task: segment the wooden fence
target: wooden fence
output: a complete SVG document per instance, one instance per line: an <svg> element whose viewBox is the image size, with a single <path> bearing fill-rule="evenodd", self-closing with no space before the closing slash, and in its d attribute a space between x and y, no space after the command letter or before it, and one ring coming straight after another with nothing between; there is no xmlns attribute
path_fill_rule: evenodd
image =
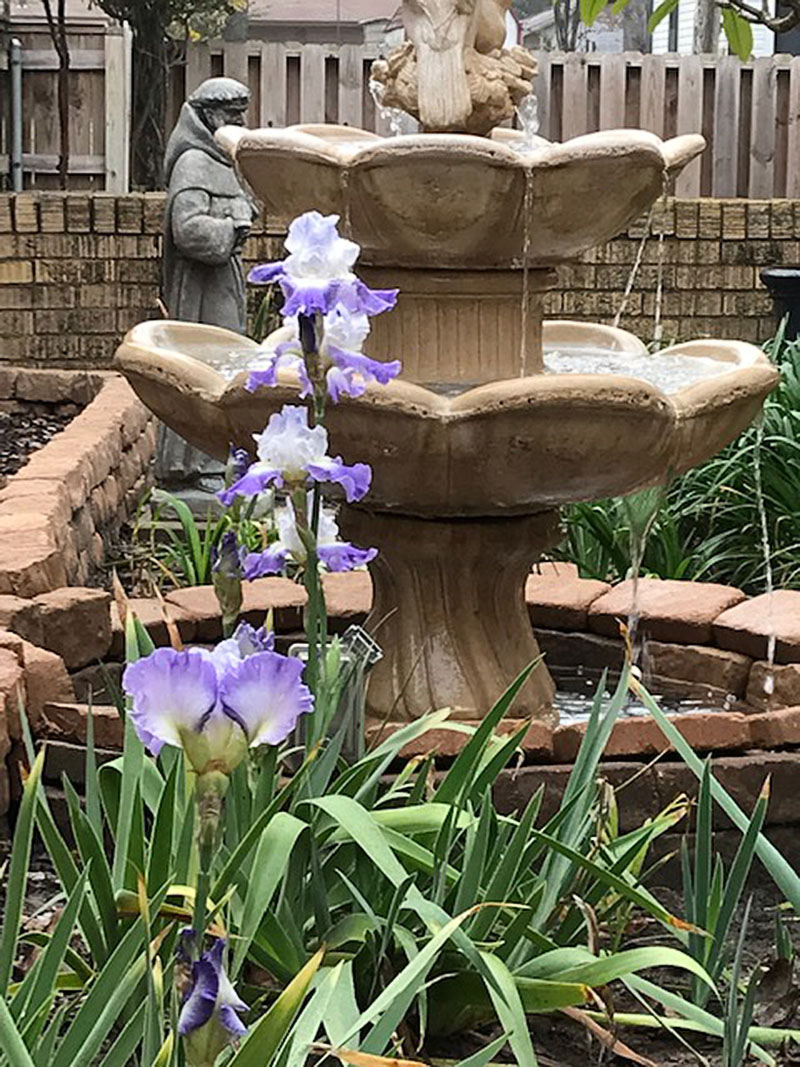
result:
<svg viewBox="0 0 800 1067"><path fill-rule="evenodd" d="M539 53L535 90L540 102L541 134L555 141L594 131L625 126L646 129L666 138L683 132L702 132L710 147L678 180L677 195L690 196L800 198L800 58L778 55L743 64L734 57L577 53ZM378 114L369 91L369 67L378 54L376 48L353 45L290 45L253 40L188 46L185 63L174 69L170 90L170 117L173 121L186 94L206 77L225 74L249 84L254 97L247 123L252 126L282 126L300 122L338 122L388 133L386 121ZM119 121L120 98L119 77L105 77L103 93L96 83L100 65L109 64L109 48L81 57L85 69L92 66L94 119L83 115L82 126L97 131L88 161L96 174L118 177L124 173L125 137ZM48 99L41 85L27 105L25 133L48 125L44 114L38 120L30 110L48 110L51 142L53 134L55 75L52 71L52 98ZM26 145L31 173L38 170L35 146ZM47 166L52 167L56 145L51 143ZM80 170L88 162L79 156L72 169ZM118 70L123 62L111 46Z"/></svg>

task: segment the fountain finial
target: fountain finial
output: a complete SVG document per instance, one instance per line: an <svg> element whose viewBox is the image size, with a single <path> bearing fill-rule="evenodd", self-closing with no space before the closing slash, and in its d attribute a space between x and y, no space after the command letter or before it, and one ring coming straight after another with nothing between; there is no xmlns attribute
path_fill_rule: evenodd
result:
<svg viewBox="0 0 800 1067"><path fill-rule="evenodd" d="M533 57L523 48L504 49L505 19L511 0L404 0L401 13L408 40L383 60L373 65L373 78L383 85L382 103L388 107L398 107L418 118L424 130L436 132L451 131L487 134L499 123L513 116L515 107L531 90L536 67Z"/></svg>

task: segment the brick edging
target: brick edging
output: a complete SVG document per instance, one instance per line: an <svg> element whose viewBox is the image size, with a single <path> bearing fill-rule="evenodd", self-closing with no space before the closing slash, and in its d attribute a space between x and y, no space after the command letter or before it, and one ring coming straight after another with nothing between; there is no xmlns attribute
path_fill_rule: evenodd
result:
<svg viewBox="0 0 800 1067"><path fill-rule="evenodd" d="M38 370L0 367L0 399L47 402L69 401L87 404L61 432L30 456L27 463L0 489L0 594L29 598L66 585L83 585L104 559L103 533L119 528L145 484L145 477L155 446L155 420L123 378L117 374Z"/></svg>

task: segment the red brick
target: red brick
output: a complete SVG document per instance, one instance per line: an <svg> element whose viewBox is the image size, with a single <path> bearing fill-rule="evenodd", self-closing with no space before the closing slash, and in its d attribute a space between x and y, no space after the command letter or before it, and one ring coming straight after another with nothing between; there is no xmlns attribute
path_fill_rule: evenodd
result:
<svg viewBox="0 0 800 1067"><path fill-rule="evenodd" d="M0 593L29 598L66 584L67 576L61 552L55 543L51 532L46 525L31 526L23 522L19 530L0 533Z"/></svg>
<svg viewBox="0 0 800 1067"><path fill-rule="evenodd" d="M156 598L130 598L128 602L129 607L147 631L156 646L168 646L170 642L162 607ZM190 644L196 637L196 624L194 616L176 604L171 602L165 606L171 620L177 625L180 638L184 644ZM112 655L116 652L121 655L124 651L124 633L116 603L111 603L112 638Z"/></svg>
<svg viewBox="0 0 800 1067"><path fill-rule="evenodd" d="M243 585L242 618L254 625L263 625L268 611L272 608L275 631L297 630L302 624L302 609L306 602L306 594L302 587L285 578L263 578ZM197 586L171 592L166 597L167 603L176 605L185 611L188 617L194 619L196 626L196 639L200 641L215 641L221 636L221 620L218 602L212 586Z"/></svg>
<svg viewBox="0 0 800 1067"><path fill-rule="evenodd" d="M670 720L696 751L728 751L747 748L751 742L748 716L739 713L718 711L670 716ZM654 719L648 716L637 715L617 719L604 752L604 757L641 756L654 756L672 749ZM572 723L557 728L554 734L554 752L556 761L574 761L586 730L586 723Z"/></svg>
<svg viewBox="0 0 800 1067"><path fill-rule="evenodd" d="M331 573L323 575L322 584L326 601L328 617L332 625L335 619L341 624L336 629L342 629L351 624L362 623L371 610L373 593L371 577L367 571L354 571L346 573Z"/></svg>
<svg viewBox="0 0 800 1067"><path fill-rule="evenodd" d="M587 625L587 614L590 606L611 588L608 583L578 577L577 569L567 564L551 564L528 576L525 589L526 601L533 624L538 627L560 630L585 630Z"/></svg>
<svg viewBox="0 0 800 1067"><path fill-rule="evenodd" d="M800 591L790 590L780 590L770 594L765 594L745 601L727 610L716 619L713 628L714 637L718 646L745 654L757 659L764 659L767 655L769 635L773 634L776 639L775 659L781 663L800 662Z"/></svg>
<svg viewBox="0 0 800 1067"><path fill-rule="evenodd" d="M765 660L753 664L748 683L746 695L747 704L765 711L800 705L800 664L771 664Z"/></svg>
<svg viewBox="0 0 800 1067"><path fill-rule="evenodd" d="M53 702L45 706L42 730L43 736L79 743L86 743L86 724L89 712L89 705L71 702ZM124 726L116 707L104 705L92 705L95 744L100 748L122 749Z"/></svg>
<svg viewBox="0 0 800 1067"><path fill-rule="evenodd" d="M757 748L768 749L800 744L800 706L794 706L760 713L749 717L752 744Z"/></svg>
<svg viewBox="0 0 800 1067"><path fill-rule="evenodd" d="M724 611L745 599L745 594L733 587L710 583L701 583L643 578L639 580L638 603L641 631L656 640L684 644L710 644L713 623ZM618 636L620 619L626 623L634 608L634 581L626 580L594 602L589 609L588 616L589 628L595 632L609 636Z"/></svg>
<svg viewBox="0 0 800 1067"><path fill-rule="evenodd" d="M105 656L109 650L111 643L110 595L102 590L75 587L58 589L36 597L43 628L43 641L44 647L60 655L69 669L77 669Z"/></svg>
<svg viewBox="0 0 800 1067"><path fill-rule="evenodd" d="M399 754L399 758L408 759L434 754L438 757L451 758L459 753L472 737L472 731L461 727L478 728L480 721L453 720L454 729L440 728L430 730L406 745ZM553 731L548 724L541 722L530 722L522 740L521 747L529 758L548 761L553 758ZM366 730L367 743L371 745L387 738L403 725L396 724L368 723ZM501 735L508 735L522 728L523 720L505 719L499 725L496 732Z"/></svg>
<svg viewBox="0 0 800 1067"><path fill-rule="evenodd" d="M752 661L747 657L736 653L705 646L667 644L649 640L645 645L643 659L646 674L668 679L710 687L741 698L746 689Z"/></svg>
<svg viewBox="0 0 800 1067"><path fill-rule="evenodd" d="M11 631L23 638L37 644L41 643L42 631L38 608L34 601L11 595L0 595L0 628Z"/></svg>

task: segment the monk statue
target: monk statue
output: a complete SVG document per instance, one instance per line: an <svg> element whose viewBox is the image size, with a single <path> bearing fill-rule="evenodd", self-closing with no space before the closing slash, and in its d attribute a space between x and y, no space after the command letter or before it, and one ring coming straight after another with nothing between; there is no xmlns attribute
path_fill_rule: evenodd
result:
<svg viewBox="0 0 800 1067"><path fill-rule="evenodd" d="M407 41L373 66L371 77L382 86L381 99L382 106L399 108L419 119L422 129L429 132L464 132L485 135L502 122L513 117L516 106L531 92L536 66L531 54L519 47L505 49L506 15L512 0L403 0L402 12Z"/></svg>
<svg viewBox="0 0 800 1067"><path fill-rule="evenodd" d="M255 202L240 183L229 154L215 141L214 132L224 125L242 125L250 99L249 88L230 78L211 78L200 85L185 102L167 145L164 166L167 195L164 222L163 288L166 308L170 318L224 327L243 334L246 329L246 292L241 250L256 214ZM161 427L156 460L156 478L161 485L172 489L187 488L215 489L223 471L219 463L183 441L174 432Z"/></svg>

